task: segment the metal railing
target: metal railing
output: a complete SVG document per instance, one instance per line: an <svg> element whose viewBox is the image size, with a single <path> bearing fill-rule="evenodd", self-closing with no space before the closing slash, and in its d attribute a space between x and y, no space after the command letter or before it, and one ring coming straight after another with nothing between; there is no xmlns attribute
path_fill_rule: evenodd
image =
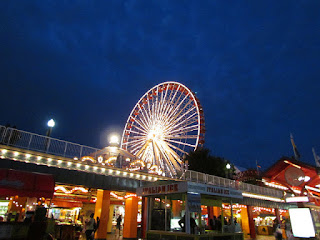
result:
<svg viewBox="0 0 320 240"><path fill-rule="evenodd" d="M71 158L77 157L80 158L84 156L89 156L96 157L97 151L100 151L102 149L94 148L82 145L61 140L53 138L24 131L13 128L7 128L3 126L0 126L0 142L1 144L20 148L30 150L61 156Z"/></svg>
<svg viewBox="0 0 320 240"><path fill-rule="evenodd" d="M190 170L187 170L183 176L183 179L186 180L200 183L204 183L212 185L230 188L232 188L246 192L263 195L276 197L281 198L283 197L283 191L266 187L263 187L233 180L220 177L207 174L194 171Z"/></svg>
<svg viewBox="0 0 320 240"><path fill-rule="evenodd" d="M80 158L84 156L91 156L96 159L96 153L102 149L100 149L86 146L61 140L12 128L8 128L0 125L0 144L11 146L24 149L36 151L69 158L73 158L75 157ZM246 192L281 198L283 195L283 191L274 189L245 183L220 177L198 172L190 170L188 170L183 174L182 179L184 180L224 187L237 189Z"/></svg>

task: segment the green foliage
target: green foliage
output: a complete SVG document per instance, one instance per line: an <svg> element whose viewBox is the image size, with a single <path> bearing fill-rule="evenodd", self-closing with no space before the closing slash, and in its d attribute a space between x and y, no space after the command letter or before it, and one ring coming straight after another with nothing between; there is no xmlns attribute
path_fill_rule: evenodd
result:
<svg viewBox="0 0 320 240"><path fill-rule="evenodd" d="M211 156L210 154L210 150L206 148L200 148L195 151L191 151L186 157L186 159L185 159L188 164L188 169L191 170L200 172L208 174L222 177L226 177L228 173L228 171L226 168L226 164L228 161L221 157L215 156ZM233 175L234 170L233 165L232 167L229 171L229 176Z"/></svg>

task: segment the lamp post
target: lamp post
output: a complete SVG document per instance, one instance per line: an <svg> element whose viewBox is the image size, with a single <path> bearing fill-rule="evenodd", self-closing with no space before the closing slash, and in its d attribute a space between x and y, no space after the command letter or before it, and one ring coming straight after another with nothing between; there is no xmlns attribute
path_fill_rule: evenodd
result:
<svg viewBox="0 0 320 240"><path fill-rule="evenodd" d="M52 130L55 125L55 121L52 119L50 119L47 124L49 128L48 129L47 133L46 134L47 137L50 137L52 132Z"/></svg>
<svg viewBox="0 0 320 240"><path fill-rule="evenodd" d="M45 141L45 150L47 153L50 145L50 138L52 131L52 130L55 125L55 121L52 119L50 119L47 124L48 128L46 135L47 137Z"/></svg>
<svg viewBox="0 0 320 240"><path fill-rule="evenodd" d="M122 156L121 156L119 151L118 150L120 141L119 140L119 136L115 134L114 134L110 136L109 141L110 150L111 155L117 156L116 157L116 161L115 166L119 168L122 168Z"/></svg>
<svg viewBox="0 0 320 240"><path fill-rule="evenodd" d="M231 167L230 163L227 163L226 166L227 172L226 176L227 174L227 178L231 177L228 175L230 175L230 171Z"/></svg>

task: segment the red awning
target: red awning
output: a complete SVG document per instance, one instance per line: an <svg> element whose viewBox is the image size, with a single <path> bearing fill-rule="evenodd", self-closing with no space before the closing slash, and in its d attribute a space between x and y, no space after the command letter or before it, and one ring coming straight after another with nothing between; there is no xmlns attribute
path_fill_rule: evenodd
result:
<svg viewBox="0 0 320 240"><path fill-rule="evenodd" d="M15 195L26 197L35 197L39 198L41 197L48 198L52 198L54 193L55 182L52 175L36 173L30 172L20 171L9 169L0 169L0 196L17 196Z"/></svg>
<svg viewBox="0 0 320 240"><path fill-rule="evenodd" d="M263 180L269 182L273 182L279 184L292 190L292 191L297 190L303 193L299 194L302 195L308 192L308 197L318 205L320 205L320 187L319 189L320 181L320 176L317 171L315 166L312 166L301 161L298 161L292 158L282 157L263 174ZM304 177L308 177L306 181Z"/></svg>

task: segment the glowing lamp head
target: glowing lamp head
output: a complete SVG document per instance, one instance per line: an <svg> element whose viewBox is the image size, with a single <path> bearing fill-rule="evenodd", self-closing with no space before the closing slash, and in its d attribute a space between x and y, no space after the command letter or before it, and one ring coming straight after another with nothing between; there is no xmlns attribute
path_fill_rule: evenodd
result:
<svg viewBox="0 0 320 240"><path fill-rule="evenodd" d="M51 128L55 126L55 121L52 119L50 119L47 124L49 128L50 127Z"/></svg>
<svg viewBox="0 0 320 240"><path fill-rule="evenodd" d="M227 162L226 167L227 169L231 169L231 165L228 163Z"/></svg>
<svg viewBox="0 0 320 240"><path fill-rule="evenodd" d="M110 139L109 143L113 145L115 145L119 144L119 137L116 135L112 135L110 138Z"/></svg>

